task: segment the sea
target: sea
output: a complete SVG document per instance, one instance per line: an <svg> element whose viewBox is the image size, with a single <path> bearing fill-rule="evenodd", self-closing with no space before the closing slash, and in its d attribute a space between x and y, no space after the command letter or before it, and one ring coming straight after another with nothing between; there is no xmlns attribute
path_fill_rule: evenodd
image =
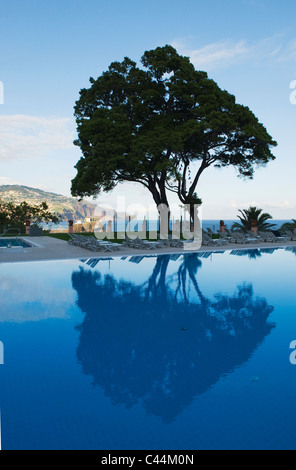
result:
<svg viewBox="0 0 296 470"><path fill-rule="evenodd" d="M220 223L220 219L206 219L201 221L202 228L206 230L209 228L215 232L219 230ZM42 226L45 230L51 230L68 231L68 222L64 221L57 224L49 224L43 223ZM272 219L267 222L275 224L275 229L280 229L283 224L288 222L291 223L292 219L280 219L276 220ZM142 220L132 221L130 226L130 230L136 232L142 229ZM115 223L115 231L123 231L127 228L128 222L123 221L119 221ZM157 230L159 226L158 220L150 220L147 229L150 230ZM227 229L231 229L232 225L236 222L240 221L237 219L223 219ZM74 220L74 225L82 222L75 222ZM113 222L112 220L112 231L113 229ZM105 225L105 229L107 229L106 224Z"/></svg>

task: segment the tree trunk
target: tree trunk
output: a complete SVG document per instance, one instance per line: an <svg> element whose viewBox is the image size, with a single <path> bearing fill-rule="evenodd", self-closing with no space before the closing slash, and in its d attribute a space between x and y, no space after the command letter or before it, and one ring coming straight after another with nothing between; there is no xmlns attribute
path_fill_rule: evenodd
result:
<svg viewBox="0 0 296 470"><path fill-rule="evenodd" d="M161 238L168 238L169 227L170 221L170 209L166 193L164 180L162 184L160 181L158 182L159 190L154 183L154 185L149 185L149 189L152 195L154 201L157 207L160 219L160 234Z"/></svg>

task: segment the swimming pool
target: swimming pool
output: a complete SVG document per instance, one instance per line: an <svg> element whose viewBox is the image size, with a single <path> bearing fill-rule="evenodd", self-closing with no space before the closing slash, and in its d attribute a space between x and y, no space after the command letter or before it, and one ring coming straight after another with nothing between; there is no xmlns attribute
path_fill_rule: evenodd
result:
<svg viewBox="0 0 296 470"><path fill-rule="evenodd" d="M32 247L32 244L20 238L0 238L0 247L6 247L4 248L13 247L23 247L27 248L28 247Z"/></svg>
<svg viewBox="0 0 296 470"><path fill-rule="evenodd" d="M116 257L112 258L2 264L0 278L1 312L0 338L4 347L4 364L0 366L0 392L2 449L128 449L170 449L294 449L296 440L296 409L295 404L296 366L290 362L290 344L296 337L296 300L295 295L296 251L281 248L260 250L256 249L194 254Z"/></svg>

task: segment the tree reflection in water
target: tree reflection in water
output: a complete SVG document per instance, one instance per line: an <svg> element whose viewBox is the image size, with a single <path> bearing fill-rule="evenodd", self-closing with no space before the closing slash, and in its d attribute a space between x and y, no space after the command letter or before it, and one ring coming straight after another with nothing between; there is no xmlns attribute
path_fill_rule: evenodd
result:
<svg viewBox="0 0 296 470"><path fill-rule="evenodd" d="M115 405L123 404L128 408L141 401L147 412L159 416L166 422L170 422L199 395L205 392L217 382L222 375L228 374L249 359L258 346L270 332L274 325L267 321L273 309L263 298L255 298L252 285L239 285L232 296L217 294L212 301L202 293L197 282L197 272L203 263L195 253L182 256L182 261L175 273L167 275L170 255L158 256L151 274L144 283L138 284L121 279L117 281L112 274L101 275L98 270L92 271L83 267L72 274L72 284L78 295L77 304L85 314L83 322L77 327L80 333L77 356L84 373L92 376L94 384L101 387Z"/></svg>
<svg viewBox="0 0 296 470"><path fill-rule="evenodd" d="M295 254L296 256L296 246L290 246L292 247L288 247L284 248L287 250L285 251L289 251Z"/></svg>

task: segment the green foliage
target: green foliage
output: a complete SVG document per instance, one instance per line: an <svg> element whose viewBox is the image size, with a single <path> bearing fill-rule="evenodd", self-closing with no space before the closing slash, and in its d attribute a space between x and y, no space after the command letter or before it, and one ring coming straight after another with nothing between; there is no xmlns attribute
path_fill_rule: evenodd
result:
<svg viewBox="0 0 296 470"><path fill-rule="evenodd" d="M262 213L262 209L255 207L249 207L249 209L239 210L240 215L237 216L240 220L240 223L236 222L232 225L231 230L241 230L246 231L251 229L253 222L260 232L261 231L272 230L275 226L275 224L268 223L267 220L272 219L272 216L268 213Z"/></svg>
<svg viewBox="0 0 296 470"><path fill-rule="evenodd" d="M26 220L30 220L33 225L37 225L41 222L49 222L58 223L59 220L57 216L48 211L48 206L46 202L42 202L41 204L37 205L31 205L24 201L19 204L15 204L11 202L5 202L0 199L0 228L1 232L11 227L14 228L19 228L21 232L25 232L25 224Z"/></svg>
<svg viewBox="0 0 296 470"><path fill-rule="evenodd" d="M289 231L293 231L295 229L296 221L295 219L292 219L292 222L288 222L284 223L280 228L280 231L285 231L285 230Z"/></svg>
<svg viewBox="0 0 296 470"><path fill-rule="evenodd" d="M82 150L82 156L75 166L77 174L72 181L72 196L95 196L101 191L111 191L118 183L126 181L139 182L150 191L156 204L167 204L167 191L175 192L183 204L193 204L196 199L196 188L202 172L211 165L221 168L230 166L235 167L240 177L252 178L255 167L265 165L275 158L269 149L277 144L248 107L236 103L234 96L223 90L202 71L196 71L188 57L180 56L172 46L168 45L143 53L141 69L129 58L111 64L108 70L96 79L90 78L91 87L80 91L80 97L75 106L78 138L74 143Z"/></svg>

